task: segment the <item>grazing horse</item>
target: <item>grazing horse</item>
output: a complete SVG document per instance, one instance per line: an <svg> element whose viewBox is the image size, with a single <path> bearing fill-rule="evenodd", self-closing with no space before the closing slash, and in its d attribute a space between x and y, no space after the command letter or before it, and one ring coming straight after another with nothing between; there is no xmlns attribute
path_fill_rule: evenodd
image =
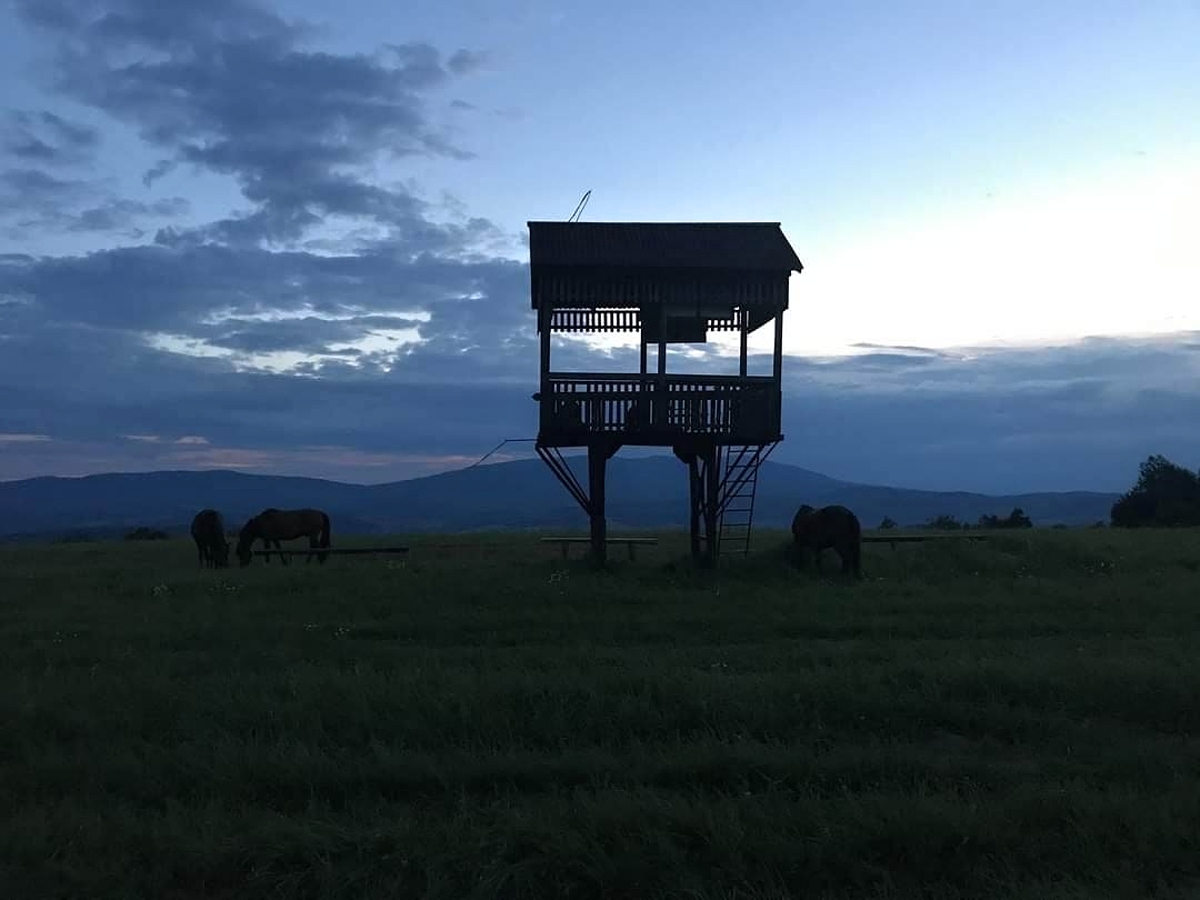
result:
<svg viewBox="0 0 1200 900"><path fill-rule="evenodd" d="M325 563L328 553L315 553L317 548L329 548L331 534L329 517L324 511L311 508L288 510L268 508L247 521L240 532L236 551L241 567L248 565L252 557L252 546L255 540L261 539L267 552L263 559L268 562L272 543L277 551L281 552L280 541L308 537L310 553L306 555L306 564L316 555L320 563ZM287 556L280 552L280 559L283 564L288 564Z"/></svg>
<svg viewBox="0 0 1200 900"><path fill-rule="evenodd" d="M814 552L819 573L821 569L821 551L828 548L834 548L841 559L843 574L862 578L861 567L861 528L859 520L852 511L842 505L830 505L817 510L807 504L801 506L793 518L791 529L798 563L802 561L806 548Z"/></svg>
<svg viewBox="0 0 1200 900"><path fill-rule="evenodd" d="M230 545L225 535L223 519L218 511L206 508L197 513L191 524L191 534L197 546L200 565L205 567L222 568L228 566Z"/></svg>

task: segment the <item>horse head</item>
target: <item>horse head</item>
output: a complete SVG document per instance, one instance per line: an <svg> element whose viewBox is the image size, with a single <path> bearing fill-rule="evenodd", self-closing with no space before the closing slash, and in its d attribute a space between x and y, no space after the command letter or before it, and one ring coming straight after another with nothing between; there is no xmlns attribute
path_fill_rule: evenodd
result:
<svg viewBox="0 0 1200 900"><path fill-rule="evenodd" d="M241 567L247 566L253 557L251 548L260 530L258 515L250 518L240 530L235 552L238 558Z"/></svg>

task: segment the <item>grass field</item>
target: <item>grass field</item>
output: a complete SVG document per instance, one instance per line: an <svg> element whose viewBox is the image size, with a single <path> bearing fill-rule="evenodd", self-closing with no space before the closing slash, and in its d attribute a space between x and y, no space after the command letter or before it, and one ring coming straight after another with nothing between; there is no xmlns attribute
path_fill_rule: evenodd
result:
<svg viewBox="0 0 1200 900"><path fill-rule="evenodd" d="M1084 530L1007 534L987 543L867 545L861 585L794 572L771 547L781 535L760 535L761 558L708 573L691 570L678 534L630 562L614 547L611 572L594 573L529 536L466 535L412 539L408 562L334 557L325 566L255 562L248 570L199 571L189 542L88 544L0 549L0 898L815 897L1075 898L1200 897L1200 532Z"/></svg>

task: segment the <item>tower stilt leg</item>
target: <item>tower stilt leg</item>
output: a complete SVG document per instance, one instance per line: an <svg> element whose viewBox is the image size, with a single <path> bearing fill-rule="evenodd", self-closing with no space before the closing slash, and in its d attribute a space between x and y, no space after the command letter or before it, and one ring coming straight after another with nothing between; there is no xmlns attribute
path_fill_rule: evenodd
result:
<svg viewBox="0 0 1200 900"><path fill-rule="evenodd" d="M704 502L704 484L701 474L698 459L693 454L688 462L689 480L690 526L691 552L694 560L699 561L701 557L701 515Z"/></svg>
<svg viewBox="0 0 1200 900"><path fill-rule="evenodd" d="M721 479L718 464L719 449L714 445L708 445L703 451L705 474L705 485L704 524L705 531L704 564L715 565L717 557L717 551L720 492Z"/></svg>
<svg viewBox="0 0 1200 900"><path fill-rule="evenodd" d="M588 448L589 493L592 554L594 563L602 567L606 561L606 465L611 452L607 447L592 442Z"/></svg>

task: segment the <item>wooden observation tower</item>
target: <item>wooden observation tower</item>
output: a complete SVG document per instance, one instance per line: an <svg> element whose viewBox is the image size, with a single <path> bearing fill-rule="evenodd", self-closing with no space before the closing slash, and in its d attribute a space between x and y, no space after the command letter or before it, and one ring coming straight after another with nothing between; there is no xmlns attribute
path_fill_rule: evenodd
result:
<svg viewBox="0 0 1200 900"><path fill-rule="evenodd" d="M689 469L692 553L699 561L714 562L722 546L748 550L759 465L783 438L781 431L782 319L788 304L789 275L803 266L777 223L629 223L529 221L532 308L537 312L541 351L537 452L590 518L593 558L602 563L606 557L605 473L607 461L624 445L669 447ZM555 332L640 332L640 372L613 374L555 371L551 365L551 334ZM666 344L707 342L710 331L740 334L739 375L669 374L666 369ZM770 375L747 375L747 335L774 322L773 368ZM588 485L581 485L562 457L562 448L588 448ZM648 371L647 350L657 345L657 368Z"/></svg>

